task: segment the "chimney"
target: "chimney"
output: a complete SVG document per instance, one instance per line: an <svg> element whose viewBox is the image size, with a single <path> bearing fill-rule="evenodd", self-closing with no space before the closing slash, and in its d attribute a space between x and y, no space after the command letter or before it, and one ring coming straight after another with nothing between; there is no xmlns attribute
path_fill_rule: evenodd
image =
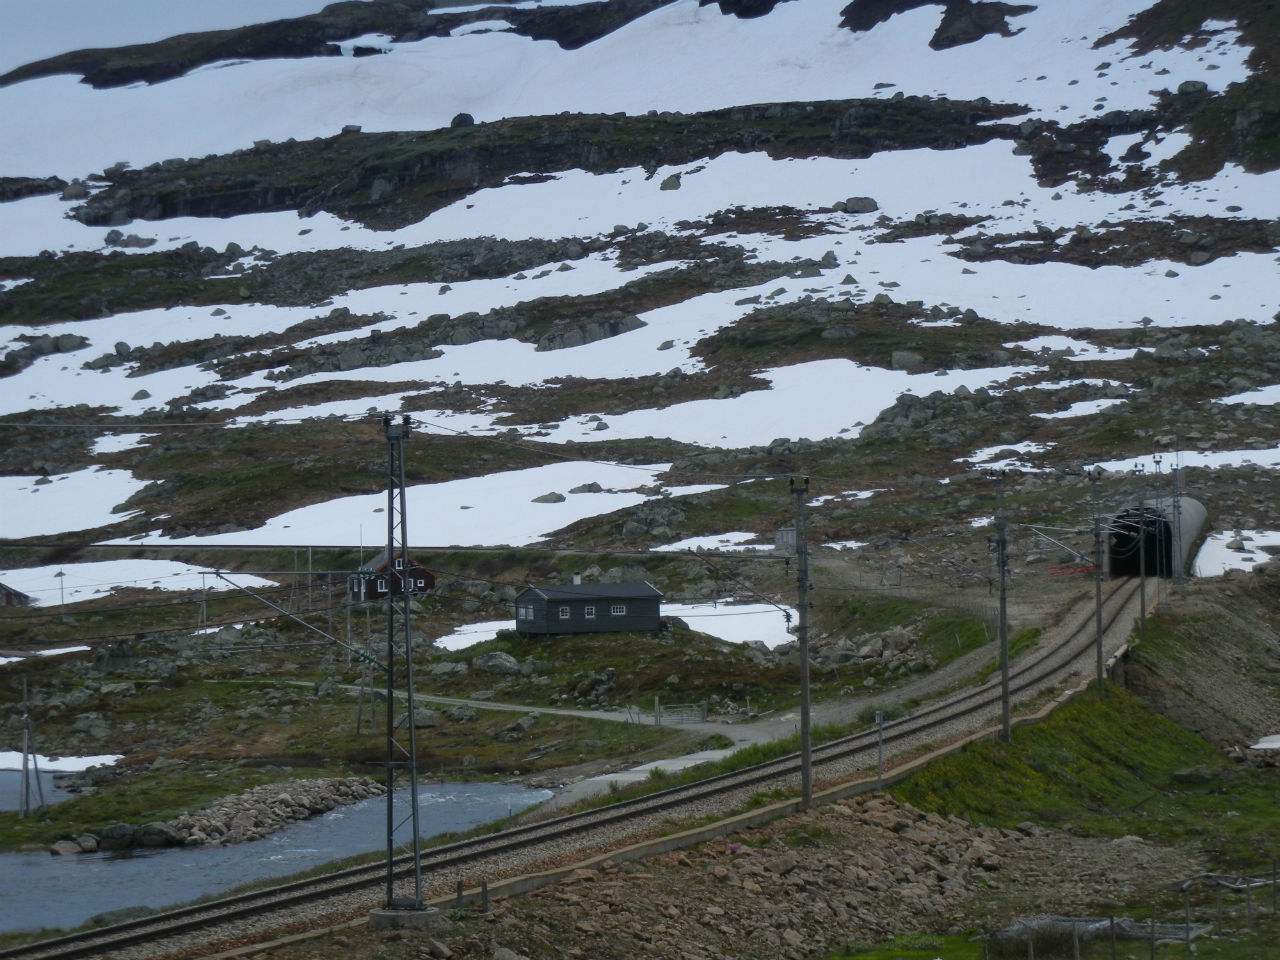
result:
<svg viewBox="0 0 1280 960"><path fill-rule="evenodd" d="M575 572L572 576L572 581L573 585L581 585L581 572Z"/></svg>

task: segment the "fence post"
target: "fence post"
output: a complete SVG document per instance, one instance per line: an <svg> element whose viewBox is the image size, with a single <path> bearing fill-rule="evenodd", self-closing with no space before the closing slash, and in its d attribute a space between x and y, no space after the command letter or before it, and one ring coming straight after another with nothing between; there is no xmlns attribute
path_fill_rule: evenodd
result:
<svg viewBox="0 0 1280 960"><path fill-rule="evenodd" d="M1115 930L1115 919L1114 915L1109 915L1109 935L1111 954L1111 960L1116 960L1117 956L1117 948Z"/></svg>
<svg viewBox="0 0 1280 960"><path fill-rule="evenodd" d="M654 709L655 725L661 725L661 707L659 698L656 694L654 697Z"/></svg>
<svg viewBox="0 0 1280 960"><path fill-rule="evenodd" d="M1246 878L1246 929L1252 929L1252 883Z"/></svg>
<svg viewBox="0 0 1280 960"><path fill-rule="evenodd" d="M463 880L459 879L456 885L455 909L461 910L463 906L464 890Z"/></svg>
<svg viewBox="0 0 1280 960"><path fill-rule="evenodd" d="M1156 942L1155 933L1155 915L1156 909L1154 901L1151 906L1151 911L1149 923L1149 955L1152 960L1155 958L1155 946Z"/></svg>
<svg viewBox="0 0 1280 960"><path fill-rule="evenodd" d="M1072 940L1073 960L1080 960L1080 943L1078 929L1078 920L1072 919Z"/></svg>
<svg viewBox="0 0 1280 960"><path fill-rule="evenodd" d="M1216 907L1217 921L1217 926L1216 935L1221 936L1223 932L1222 890L1220 884L1217 889Z"/></svg>

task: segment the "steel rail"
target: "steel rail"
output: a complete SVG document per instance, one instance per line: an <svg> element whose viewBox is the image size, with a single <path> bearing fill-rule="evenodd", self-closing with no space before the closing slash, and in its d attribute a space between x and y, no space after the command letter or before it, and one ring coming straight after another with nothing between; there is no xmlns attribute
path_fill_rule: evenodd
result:
<svg viewBox="0 0 1280 960"><path fill-rule="evenodd" d="M338 871L320 878L289 882L271 888L162 912L144 918L1 950L0 960L75 960L151 943L335 897L369 891L386 879L385 861ZM792 753L751 767L600 808L507 828L486 836L449 843L422 852L422 870L440 874L460 871L485 858L626 824L635 825L638 818L668 812L697 801L800 776L799 753ZM990 680L972 691L961 691L884 726L884 743L901 743L993 708L1000 701L999 682ZM1011 672L1011 695L1033 691L1070 667L1094 647L1092 612L1060 640ZM817 746L812 753L814 765L831 765L876 749L877 733L872 728ZM1103 602L1107 629L1113 626L1139 588L1136 581L1118 581ZM397 860L396 878L412 875L412 856ZM230 932L220 939L236 939Z"/></svg>

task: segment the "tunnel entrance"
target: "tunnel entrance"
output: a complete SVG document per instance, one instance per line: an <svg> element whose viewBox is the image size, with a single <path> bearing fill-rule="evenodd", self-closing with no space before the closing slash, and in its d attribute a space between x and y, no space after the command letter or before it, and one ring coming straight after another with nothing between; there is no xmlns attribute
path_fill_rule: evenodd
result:
<svg viewBox="0 0 1280 960"><path fill-rule="evenodd" d="M1144 572L1148 576L1167 578L1174 575L1174 538L1172 525L1161 510L1146 505L1127 509L1111 521L1108 546L1109 576L1116 578L1141 576Z"/></svg>

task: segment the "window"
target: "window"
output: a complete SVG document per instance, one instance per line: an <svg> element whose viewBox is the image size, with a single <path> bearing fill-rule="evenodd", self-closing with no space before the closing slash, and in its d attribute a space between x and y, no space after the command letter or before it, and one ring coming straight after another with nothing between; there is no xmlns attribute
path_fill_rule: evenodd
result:
<svg viewBox="0 0 1280 960"><path fill-rule="evenodd" d="M397 557L395 560L395 570L402 570L404 567L404 559L401 557Z"/></svg>
<svg viewBox="0 0 1280 960"><path fill-rule="evenodd" d="M612 604L610 610L611 615L616 616L626 616L626 604Z"/></svg>
<svg viewBox="0 0 1280 960"><path fill-rule="evenodd" d="M384 578L379 578L376 582L376 588L378 592L387 592L387 582Z"/></svg>
<svg viewBox="0 0 1280 960"><path fill-rule="evenodd" d="M596 610L595 606L589 605L584 608L584 617L587 619L594 619L596 615Z"/></svg>
<svg viewBox="0 0 1280 960"><path fill-rule="evenodd" d="M517 606L517 619L528 620L534 619L534 611L532 606L526 605Z"/></svg>
<svg viewBox="0 0 1280 960"><path fill-rule="evenodd" d="M425 579L417 579L416 583L419 588L425 588Z"/></svg>
<svg viewBox="0 0 1280 960"><path fill-rule="evenodd" d="M565 620L570 619L570 607L566 605L559 607L558 614L560 619Z"/></svg>

